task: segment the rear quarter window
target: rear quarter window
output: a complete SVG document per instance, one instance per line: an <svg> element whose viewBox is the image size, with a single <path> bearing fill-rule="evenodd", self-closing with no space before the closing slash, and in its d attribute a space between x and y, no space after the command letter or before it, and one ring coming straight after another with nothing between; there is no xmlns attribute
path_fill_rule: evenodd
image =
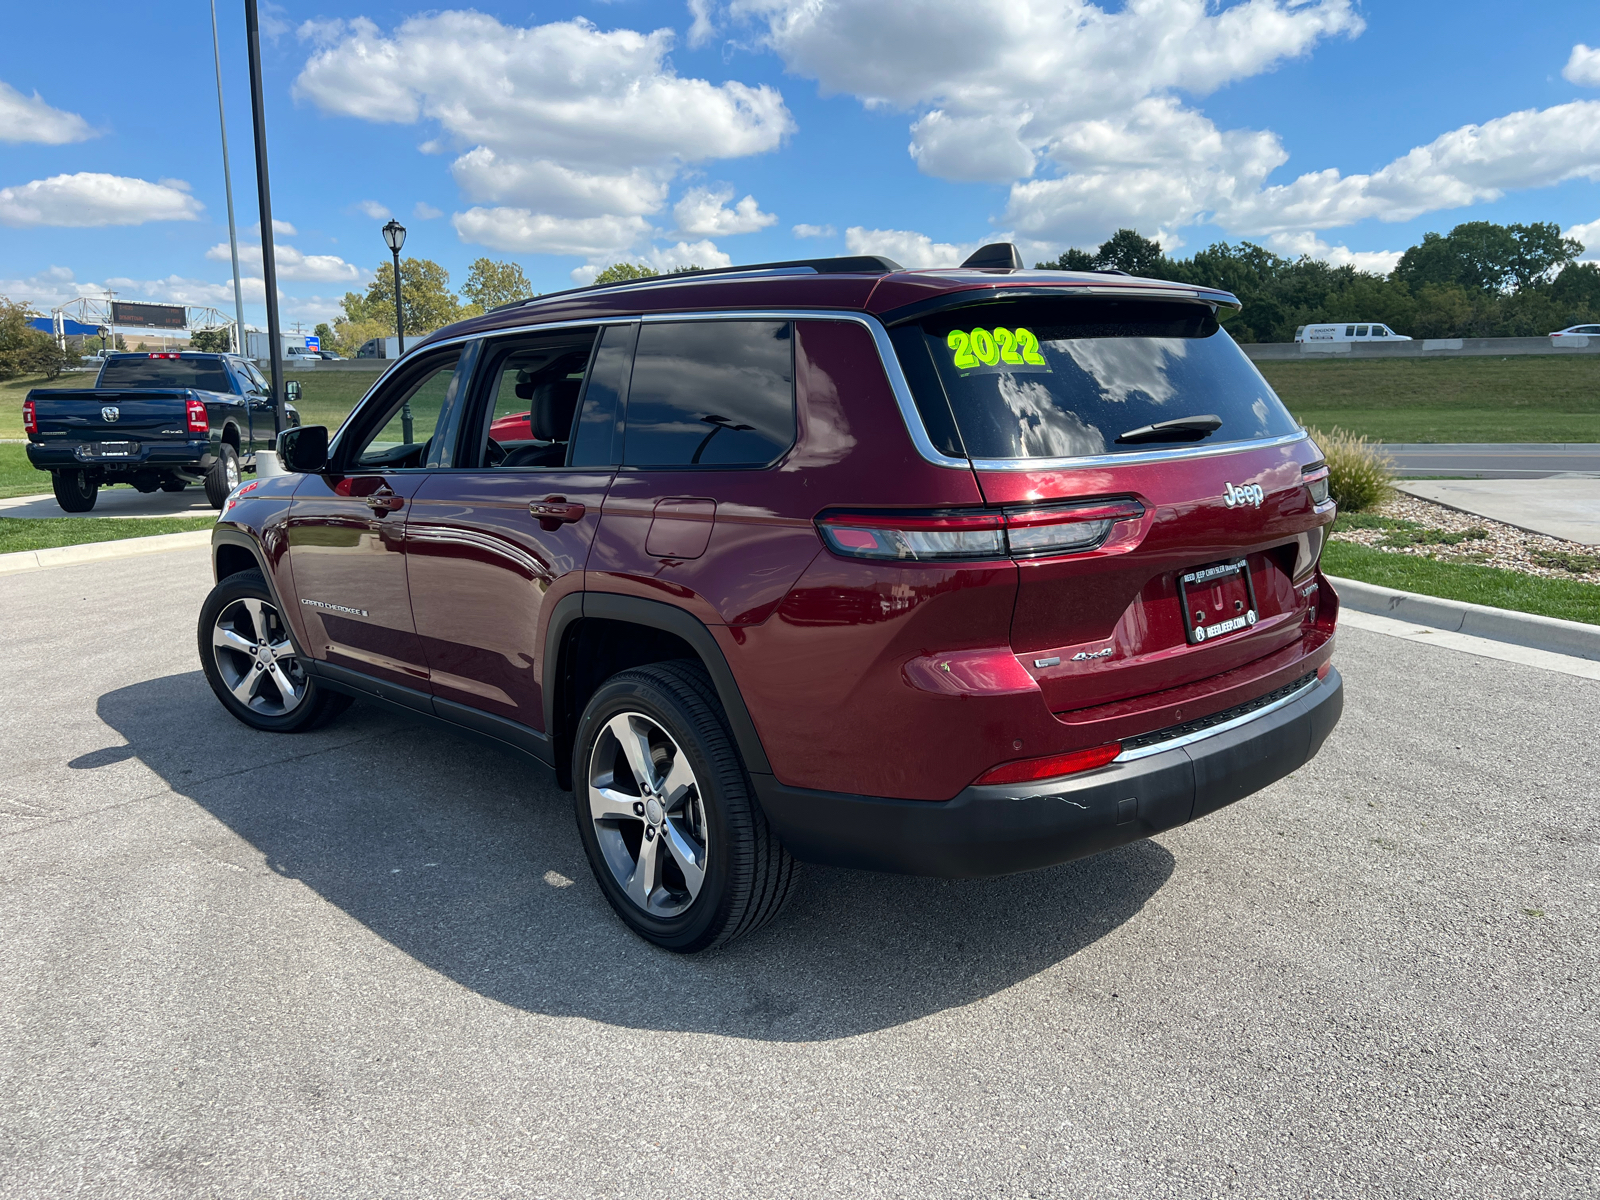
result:
<svg viewBox="0 0 1600 1200"><path fill-rule="evenodd" d="M1296 433L1299 427L1261 374L1222 328L1208 306L1182 303L1065 298L995 302L951 310L894 331L893 339L932 439L945 450L977 459L1068 458L1260 439ZM1216 417L1215 428L1203 434L1190 430L1170 439L1126 436L1167 421Z"/></svg>
<svg viewBox="0 0 1600 1200"><path fill-rule="evenodd" d="M640 328L626 407L623 465L642 467L713 467L769 465L787 451L795 440L794 384L792 326L786 321L718 320L710 321L646 323Z"/></svg>

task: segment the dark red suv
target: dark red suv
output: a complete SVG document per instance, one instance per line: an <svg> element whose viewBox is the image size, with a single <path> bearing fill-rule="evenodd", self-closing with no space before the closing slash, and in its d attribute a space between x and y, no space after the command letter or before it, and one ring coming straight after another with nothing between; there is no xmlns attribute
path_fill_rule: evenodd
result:
<svg viewBox="0 0 1600 1200"><path fill-rule="evenodd" d="M216 585L199 618L200 657L222 704L256 729L306 730L360 697L533 756L574 792L578 826L601 890L632 929L670 950L699 950L760 926L782 906L799 860L944 876L981 876L1045 867L1175 827L1252 793L1306 763L1339 720L1342 682L1330 664L1338 600L1317 568L1332 509L1321 455L1217 320L1230 294L1117 275L1023 271L1004 245L959 269L911 271L868 257L687 274L545 296L440 331L391 367L332 438L319 427L289 430L279 448L289 474L242 485L231 497L214 534Z"/></svg>

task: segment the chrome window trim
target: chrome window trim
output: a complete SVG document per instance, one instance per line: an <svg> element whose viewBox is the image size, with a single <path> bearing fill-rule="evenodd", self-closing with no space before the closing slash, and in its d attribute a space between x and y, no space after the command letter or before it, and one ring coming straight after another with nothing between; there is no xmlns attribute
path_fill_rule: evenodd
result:
<svg viewBox="0 0 1600 1200"><path fill-rule="evenodd" d="M352 417L365 405L390 372L403 365L415 355L465 341L583 327L696 320L828 320L854 323L864 327L872 338L907 431L920 456L931 465L960 470L1021 471L1056 470L1177 461L1253 451L1291 444L1309 438L1304 430L1275 438L1200 446L1065 458L971 459L951 457L934 446L925 427L885 326L871 314L833 309L728 309L709 311L668 312L508 325L497 329L476 331L420 346L393 362L351 411ZM349 421L349 416L330 440L330 449ZM1088 287L1095 292L1119 292L1123 289ZM1149 289L1127 289L1140 295L1150 295Z"/></svg>
<svg viewBox="0 0 1600 1200"><path fill-rule="evenodd" d="M1168 740L1124 751L1112 760L1113 764L1135 761L1171 750L1188 746L1240 727L1279 710L1306 695L1322 681L1313 678L1306 685L1262 708L1196 732L1175 737Z"/></svg>

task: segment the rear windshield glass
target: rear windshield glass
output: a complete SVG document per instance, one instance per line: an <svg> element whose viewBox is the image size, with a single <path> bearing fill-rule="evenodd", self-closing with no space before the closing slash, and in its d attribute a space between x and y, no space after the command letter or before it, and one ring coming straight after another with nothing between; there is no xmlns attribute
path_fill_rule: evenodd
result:
<svg viewBox="0 0 1600 1200"><path fill-rule="evenodd" d="M1207 308L1196 304L1066 298L998 302L961 307L895 330L893 338L930 436L947 453L981 459L1079 457L1292 435L1299 427L1268 384Z"/></svg>
<svg viewBox="0 0 1600 1200"><path fill-rule="evenodd" d="M222 362L216 359L172 359L132 357L108 359L103 367L98 386L106 388L189 388L223 393L232 392L232 386Z"/></svg>

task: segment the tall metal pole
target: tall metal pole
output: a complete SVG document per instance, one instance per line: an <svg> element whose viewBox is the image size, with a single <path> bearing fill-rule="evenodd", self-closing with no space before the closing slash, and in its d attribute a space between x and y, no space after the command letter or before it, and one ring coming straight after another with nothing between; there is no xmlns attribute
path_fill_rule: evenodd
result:
<svg viewBox="0 0 1600 1200"><path fill-rule="evenodd" d="M405 356L401 292L400 251L396 249L393 254L395 298L397 329L397 358ZM402 436L407 445L413 441L413 414L408 400L403 406L402 417Z"/></svg>
<svg viewBox="0 0 1600 1200"><path fill-rule="evenodd" d="M258 197L262 235L263 269L270 354L270 378L274 408L274 446L286 423L281 335L277 299L275 260L268 168L257 0L245 0L250 83L251 87Z"/></svg>
<svg viewBox="0 0 1600 1200"><path fill-rule="evenodd" d="M243 312L242 289L234 208L223 96L223 84L220 66L220 47L216 15L215 0L211 0L211 19L213 28L214 56L216 70L222 152L236 308L235 351L241 354L245 353L245 333Z"/></svg>

